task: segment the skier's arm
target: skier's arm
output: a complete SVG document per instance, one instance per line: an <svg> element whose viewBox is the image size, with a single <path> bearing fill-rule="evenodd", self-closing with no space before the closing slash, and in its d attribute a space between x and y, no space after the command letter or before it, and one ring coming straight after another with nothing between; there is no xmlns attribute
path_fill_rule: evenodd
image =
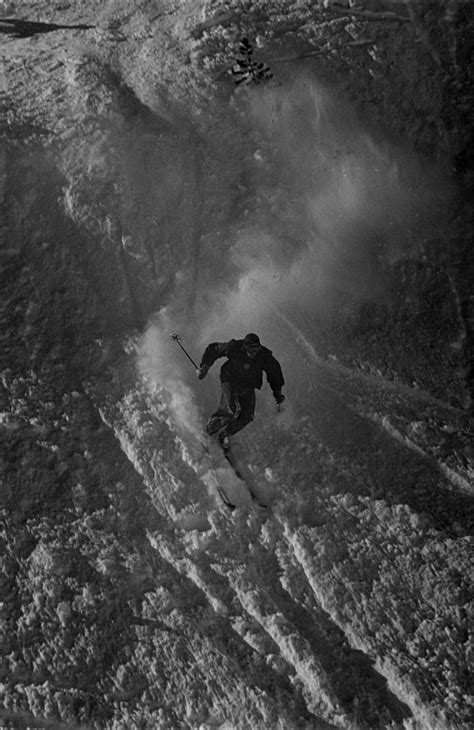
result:
<svg viewBox="0 0 474 730"><path fill-rule="evenodd" d="M270 356L264 367L265 373L266 371L267 380L277 403L283 402L284 398L281 392L281 390L285 382L279 362L272 356Z"/></svg>
<svg viewBox="0 0 474 730"><path fill-rule="evenodd" d="M205 350L201 360L200 366L197 372L200 379L204 378L210 368L216 360L227 355L228 348L230 343L228 342L215 342L209 344Z"/></svg>

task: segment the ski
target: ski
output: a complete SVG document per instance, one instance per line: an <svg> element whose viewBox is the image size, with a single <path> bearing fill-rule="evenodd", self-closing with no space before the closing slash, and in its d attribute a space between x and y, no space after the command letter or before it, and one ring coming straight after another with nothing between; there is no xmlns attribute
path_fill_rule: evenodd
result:
<svg viewBox="0 0 474 730"><path fill-rule="evenodd" d="M262 502L253 492L246 478L233 459L230 448L227 446L225 447L221 444L219 444L219 450L223 455L233 472L244 485L250 496L252 501L261 508L267 509L268 505ZM217 491L221 500L226 507L233 511L237 506L229 499L224 490L220 485L217 485ZM210 448L206 443L204 446L204 452L212 458L212 453Z"/></svg>
<svg viewBox="0 0 474 730"><path fill-rule="evenodd" d="M231 502L221 487L218 484L217 489L219 496L226 507L228 508L232 511L236 509L236 505Z"/></svg>
<svg viewBox="0 0 474 730"><path fill-rule="evenodd" d="M245 477L240 470L237 464L233 461L232 454L229 446L225 447L222 447L222 451L226 460L229 463L235 474L245 485L253 502L257 504L260 507L267 509L268 505L262 502L253 492Z"/></svg>
<svg viewBox="0 0 474 730"><path fill-rule="evenodd" d="M225 506L232 511L236 509L236 505L229 499L222 487L218 484L216 484L215 487L219 497ZM205 454L212 459L212 454L211 450L207 444L203 444Z"/></svg>

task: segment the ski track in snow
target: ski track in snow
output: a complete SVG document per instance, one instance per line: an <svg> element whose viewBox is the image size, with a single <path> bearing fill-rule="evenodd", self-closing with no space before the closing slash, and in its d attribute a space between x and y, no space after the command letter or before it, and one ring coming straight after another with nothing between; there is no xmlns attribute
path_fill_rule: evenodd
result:
<svg viewBox="0 0 474 730"><path fill-rule="evenodd" d="M454 490L466 487L463 477L429 464L425 454L383 419L370 413L361 419L357 407L362 389L384 390L384 384L356 376L346 369L323 362L301 335L299 340L309 352L320 383L319 396L315 396L292 432L259 421L236 439L260 488L273 493L274 503L269 510L258 509L224 460L205 452L201 440L176 428L158 395L139 385L120 400L95 395L103 420L113 429L125 453L141 475L157 510L176 526L172 538L150 534L150 542L165 560L198 589L217 616L234 630L275 671L275 683L288 679L314 719L314 727L386 727L455 728L452 718L466 700L458 674L463 661L462 648L451 646L462 627L456 581L452 578L453 566L469 575L468 553L462 515L455 517L462 534L458 541L443 534L443 526L416 508L424 503L422 494L407 502L396 500L397 479L377 485L375 497L363 489L365 482L374 482L401 468L408 452L413 457L407 469L419 469L422 492L437 473ZM216 485L223 487L237 507L234 513L223 506ZM375 430L380 433L380 443L361 444ZM430 581L447 597L435 602ZM380 448L380 464L363 461ZM435 670L440 647L445 648L443 665ZM446 498L446 484L436 492ZM361 423L371 430L364 434Z"/></svg>

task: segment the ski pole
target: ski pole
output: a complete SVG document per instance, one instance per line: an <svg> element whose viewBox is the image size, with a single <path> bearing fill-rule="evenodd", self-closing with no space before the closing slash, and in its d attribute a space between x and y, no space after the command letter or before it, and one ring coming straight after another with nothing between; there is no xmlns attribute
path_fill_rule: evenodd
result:
<svg viewBox="0 0 474 730"><path fill-rule="evenodd" d="M196 369L199 369L199 366L195 363L193 359L182 345L180 336L177 334L170 333L170 338L176 342L191 362Z"/></svg>

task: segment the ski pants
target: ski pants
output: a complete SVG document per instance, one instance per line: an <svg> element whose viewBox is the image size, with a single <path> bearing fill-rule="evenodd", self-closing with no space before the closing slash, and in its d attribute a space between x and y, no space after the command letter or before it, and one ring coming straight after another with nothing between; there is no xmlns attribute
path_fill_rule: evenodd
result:
<svg viewBox="0 0 474 730"><path fill-rule="evenodd" d="M255 411L256 401L255 390L252 388L248 389L236 388L229 383L221 382L221 398L218 410L213 414L209 418L206 429L209 435L214 436L218 434L221 436L229 436L236 433L242 429L253 420Z"/></svg>

